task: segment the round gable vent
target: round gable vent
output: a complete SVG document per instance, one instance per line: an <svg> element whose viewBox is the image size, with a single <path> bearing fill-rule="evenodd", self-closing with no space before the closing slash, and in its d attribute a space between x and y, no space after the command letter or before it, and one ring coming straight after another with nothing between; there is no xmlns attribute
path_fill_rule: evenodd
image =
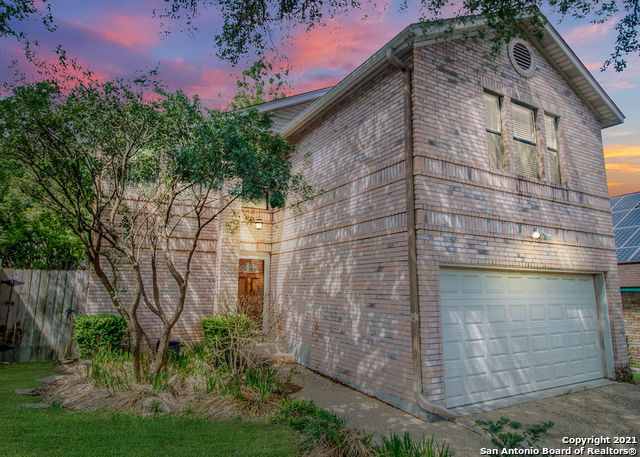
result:
<svg viewBox="0 0 640 457"><path fill-rule="evenodd" d="M522 40L513 40L509 46L509 57L512 65L517 72L521 75L527 77L532 75L534 68L533 52L528 44Z"/></svg>

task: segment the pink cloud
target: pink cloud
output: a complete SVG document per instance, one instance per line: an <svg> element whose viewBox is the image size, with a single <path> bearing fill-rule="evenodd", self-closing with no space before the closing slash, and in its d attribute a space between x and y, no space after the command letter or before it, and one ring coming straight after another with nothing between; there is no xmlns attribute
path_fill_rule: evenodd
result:
<svg viewBox="0 0 640 457"><path fill-rule="evenodd" d="M106 40L117 43L127 48L134 49L147 48L157 43L159 38L157 34L157 24L152 18L147 15L138 15L134 16L117 13L112 13L109 17L109 21L101 26L97 31Z"/></svg>
<svg viewBox="0 0 640 457"><path fill-rule="evenodd" d="M618 18L610 18L609 20L603 23L592 24L592 23L577 26L568 33L563 36L564 40L572 47L578 47L598 40L605 36L613 30L613 26L617 19Z"/></svg>
<svg viewBox="0 0 640 457"><path fill-rule="evenodd" d="M328 74L323 77L317 78L312 82L302 82L301 86L296 86L297 93L302 87L306 90L335 84L369 57L400 30L396 25L381 18L362 20L346 18L340 20L334 19L330 20L325 27L314 28L310 32L303 29L296 31L289 41L289 45L284 47L284 54L288 56L290 64L296 74L301 75L309 70L320 69L331 70L333 74Z"/></svg>
<svg viewBox="0 0 640 457"><path fill-rule="evenodd" d="M104 15L91 23L90 28L85 22L71 19L67 21L79 28L84 29L107 42L114 43L123 47L136 51L143 51L152 47L159 41L158 29L159 25L149 14L138 14L132 15L113 12Z"/></svg>

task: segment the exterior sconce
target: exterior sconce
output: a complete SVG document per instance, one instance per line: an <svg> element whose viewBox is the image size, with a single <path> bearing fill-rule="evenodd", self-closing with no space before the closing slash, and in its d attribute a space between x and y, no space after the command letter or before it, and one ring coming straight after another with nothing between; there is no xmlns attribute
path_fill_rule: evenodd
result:
<svg viewBox="0 0 640 457"><path fill-rule="evenodd" d="M545 240L551 239L551 235L546 234L545 232L538 228L535 228L535 229L531 236L534 240L540 239Z"/></svg>
<svg viewBox="0 0 640 457"><path fill-rule="evenodd" d="M261 230L263 227L262 219L261 218L257 218L255 221L255 226L256 230Z"/></svg>

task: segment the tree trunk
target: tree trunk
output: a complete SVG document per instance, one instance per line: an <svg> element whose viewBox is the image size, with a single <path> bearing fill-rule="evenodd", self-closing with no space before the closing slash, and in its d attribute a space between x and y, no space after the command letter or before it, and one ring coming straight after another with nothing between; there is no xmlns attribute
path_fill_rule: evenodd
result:
<svg viewBox="0 0 640 457"><path fill-rule="evenodd" d="M150 377L153 379L156 375L160 373L167 363L169 342L172 327L165 326L162 334L160 338L158 347L150 369Z"/></svg>

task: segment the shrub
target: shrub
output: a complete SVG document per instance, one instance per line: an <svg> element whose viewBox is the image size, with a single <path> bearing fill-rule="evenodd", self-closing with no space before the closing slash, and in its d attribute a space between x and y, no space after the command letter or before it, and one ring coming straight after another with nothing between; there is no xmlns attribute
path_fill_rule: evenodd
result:
<svg viewBox="0 0 640 457"><path fill-rule="evenodd" d="M439 446L435 441L433 436L429 439L423 437L422 440L415 440L406 432L403 438L392 432L389 437L382 436L380 445L375 448L380 457L451 457L453 454L447 445Z"/></svg>
<svg viewBox="0 0 640 457"><path fill-rule="evenodd" d="M201 323L209 351L215 365L235 376L240 373L244 373L248 367L258 365L257 356L254 350L257 343L256 339L258 335L257 328L247 316L242 314L224 314L203 319Z"/></svg>
<svg viewBox="0 0 640 457"><path fill-rule="evenodd" d="M117 348L122 341L126 334L126 324L124 319L120 316L105 314L100 315L82 315L77 317L73 325L74 337L77 344L81 357L91 357L101 348L107 348L112 349Z"/></svg>
<svg viewBox="0 0 640 457"><path fill-rule="evenodd" d="M513 421L506 417L502 417L497 421L486 420L488 421L476 420L476 425L480 427L484 432L490 435L492 443L497 446L500 450L505 449L539 448L538 442L542 434L546 434L547 430L553 427L554 423L550 421L545 423L537 424L524 428L522 424L516 421Z"/></svg>
<svg viewBox="0 0 640 457"><path fill-rule="evenodd" d="M269 364L264 364L257 367L251 367L247 369L245 380L247 387L251 389L258 394L259 400L261 403L265 403L276 389L277 387L277 381L278 369Z"/></svg>
<svg viewBox="0 0 640 457"><path fill-rule="evenodd" d="M253 321L244 314L223 314L215 316L201 319L201 324L204 335L208 342L216 342L231 337L234 333L244 334L249 332L253 326Z"/></svg>

